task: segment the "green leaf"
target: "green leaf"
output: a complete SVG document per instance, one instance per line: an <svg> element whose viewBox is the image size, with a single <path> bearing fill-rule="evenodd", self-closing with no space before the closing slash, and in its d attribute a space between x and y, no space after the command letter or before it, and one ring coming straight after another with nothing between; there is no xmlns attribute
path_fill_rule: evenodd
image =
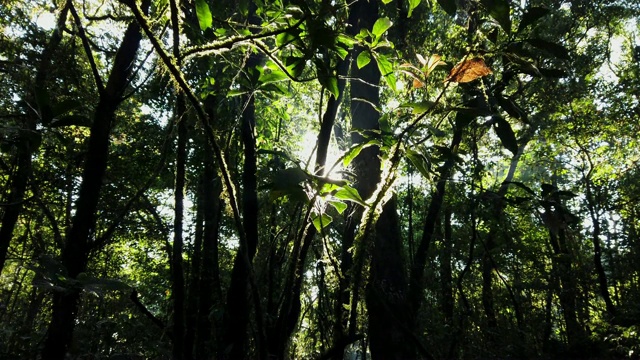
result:
<svg viewBox="0 0 640 360"><path fill-rule="evenodd" d="M437 0L438 3L447 14L453 17L455 16L457 11L456 0Z"/></svg>
<svg viewBox="0 0 640 360"><path fill-rule="evenodd" d="M409 0L409 6L407 18L408 17L410 18L414 9L420 4L421 0Z"/></svg>
<svg viewBox="0 0 640 360"><path fill-rule="evenodd" d="M368 206L362 199L359 194L357 190L352 187L345 185L340 189L333 194L334 198L342 200L351 201L363 206Z"/></svg>
<svg viewBox="0 0 640 360"><path fill-rule="evenodd" d="M312 221L314 226L319 233L322 232L322 229L328 227L326 226L330 225L333 220L333 218L327 214L322 214L319 216L314 217Z"/></svg>
<svg viewBox="0 0 640 360"><path fill-rule="evenodd" d="M318 79L321 85L330 92L337 99L339 96L339 91L337 78L334 76L319 76Z"/></svg>
<svg viewBox="0 0 640 360"><path fill-rule="evenodd" d="M385 4L385 5L390 3L392 0L382 0L383 4Z"/></svg>
<svg viewBox="0 0 640 360"><path fill-rule="evenodd" d="M202 31L212 27L212 15L209 7L206 0L196 0L196 13L200 27Z"/></svg>
<svg viewBox="0 0 640 360"><path fill-rule="evenodd" d="M288 78L288 77L282 70L278 69L277 70L265 69L261 74L258 80L260 84L264 84L281 81L289 79Z"/></svg>
<svg viewBox="0 0 640 360"><path fill-rule="evenodd" d="M329 201L329 204L333 206L339 214L341 214L346 210L348 206L344 202L338 201Z"/></svg>
<svg viewBox="0 0 640 360"><path fill-rule="evenodd" d="M396 91L396 77L393 71L393 66L386 56L378 53L374 53L374 56L381 74L385 79L387 83L393 91Z"/></svg>
<svg viewBox="0 0 640 360"><path fill-rule="evenodd" d="M511 31L510 6L509 0L480 0L489 13L498 23L502 27L505 32L509 34Z"/></svg>
<svg viewBox="0 0 640 360"><path fill-rule="evenodd" d="M413 114L419 114L423 113L427 111L433 107L435 103L432 101L425 100L417 102L412 102L401 104L400 107L408 107L412 109Z"/></svg>
<svg viewBox="0 0 640 360"><path fill-rule="evenodd" d="M370 51L366 50L362 50L358 56L357 59L357 65L359 69L363 68L365 66L370 63L371 59Z"/></svg>
<svg viewBox="0 0 640 360"><path fill-rule="evenodd" d="M407 149L405 153L407 157L416 168L426 179L430 179L430 163L426 157L423 154L411 149Z"/></svg>
<svg viewBox="0 0 640 360"><path fill-rule="evenodd" d="M374 24L372 31L373 35L378 38L392 26L392 23L390 19L386 17L382 17L384 18L379 18Z"/></svg>
<svg viewBox="0 0 640 360"><path fill-rule="evenodd" d="M550 10L546 8L542 7L532 7L525 12L519 25L517 32L521 32L523 30L528 26L534 23L541 18L549 14Z"/></svg>
<svg viewBox="0 0 640 360"><path fill-rule="evenodd" d="M337 34L336 41L339 43L344 45L348 48L350 48L358 41L352 37L348 35L344 34L339 34L338 36Z"/></svg>
<svg viewBox="0 0 640 360"><path fill-rule="evenodd" d="M346 167L354 160L364 148L374 145L380 145L380 141L375 139L367 142L355 145L350 148L345 155L343 161L343 166Z"/></svg>
<svg viewBox="0 0 640 360"><path fill-rule="evenodd" d="M554 56L561 59L567 60L571 60L568 50L563 46L559 44L540 39L536 38L532 38L525 41L534 47L535 47L541 50L545 51Z"/></svg>
<svg viewBox="0 0 640 360"><path fill-rule="evenodd" d="M516 155L518 151L518 147L517 140L513 131L509 123L503 118L499 116L494 116L495 124L494 129L502 144L505 148L515 155Z"/></svg>
<svg viewBox="0 0 640 360"><path fill-rule="evenodd" d="M279 48L288 44L294 41L298 38L299 34L299 30L295 29L292 29L285 32L281 33L276 36L276 46Z"/></svg>

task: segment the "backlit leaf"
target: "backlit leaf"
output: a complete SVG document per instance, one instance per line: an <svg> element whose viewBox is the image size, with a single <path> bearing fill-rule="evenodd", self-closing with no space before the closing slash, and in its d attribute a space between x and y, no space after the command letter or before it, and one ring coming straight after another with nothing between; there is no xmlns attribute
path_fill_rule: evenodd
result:
<svg viewBox="0 0 640 360"><path fill-rule="evenodd" d="M322 232L322 229L328 227L326 226L330 225L333 220L333 218L327 214L322 214L319 216L314 217L312 221L314 226L318 232Z"/></svg>
<svg viewBox="0 0 640 360"><path fill-rule="evenodd" d="M421 0L409 0L409 7L407 16L410 17L412 16L412 13L415 8L420 4Z"/></svg>
<svg viewBox="0 0 640 360"><path fill-rule="evenodd" d="M373 27L372 32L376 37L380 37L385 32L392 26L392 23L390 19L386 17L382 18L380 18L375 22Z"/></svg>
<svg viewBox="0 0 640 360"><path fill-rule="evenodd" d="M366 66L371 60L371 56L369 52L370 51L364 50L362 51L361 51L357 58L357 65L359 69L360 69Z"/></svg>
<svg viewBox="0 0 640 360"><path fill-rule="evenodd" d="M386 56L375 53L376 61L381 74L384 78L393 91L396 91L396 78L394 73L392 64Z"/></svg>
<svg viewBox="0 0 640 360"><path fill-rule="evenodd" d="M206 0L196 0L196 13L201 30L205 30L212 27L212 15L210 11L209 5L207 4Z"/></svg>
<svg viewBox="0 0 640 360"><path fill-rule="evenodd" d="M470 82L479 78L493 73L491 70L485 63L483 59L479 58L472 58L457 64L451 71L449 76L444 80L460 83L465 83Z"/></svg>
<svg viewBox="0 0 640 360"><path fill-rule="evenodd" d="M356 189L347 185L346 185L334 193L333 196L337 199L351 201L366 207L367 205L362 199Z"/></svg>

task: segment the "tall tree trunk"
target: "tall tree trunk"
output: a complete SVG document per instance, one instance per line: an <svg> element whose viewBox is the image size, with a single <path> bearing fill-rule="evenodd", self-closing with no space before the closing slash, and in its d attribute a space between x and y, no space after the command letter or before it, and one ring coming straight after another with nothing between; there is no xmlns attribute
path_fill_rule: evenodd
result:
<svg viewBox="0 0 640 360"><path fill-rule="evenodd" d="M227 296L227 302L223 320L224 331L220 357L227 359L242 359L248 357L247 347L249 338L247 329L251 312L249 294L249 286L253 259L257 250L258 238L258 218L259 212L257 190L257 161L255 131L256 123L255 94L252 92L243 98L244 108L241 118L241 139L244 151L244 159L242 171L242 210L243 226L246 238L246 243L241 243L238 249L231 275L231 281ZM254 71L260 60L260 55L251 52L245 66L245 71ZM258 26L260 22L256 15L256 4L250 3L249 24ZM257 348L262 351L263 344L258 341ZM253 299L258 302L263 299ZM262 337L259 333L258 338Z"/></svg>
<svg viewBox="0 0 640 360"><path fill-rule="evenodd" d="M409 320L406 303L407 289L407 281L399 222L397 217L396 200L394 196L385 204L376 224L373 239L369 280L366 291L366 300L369 319L369 345L373 359L403 359L415 357L413 342L408 340L407 327ZM380 104L379 85L381 75L375 63L371 63L361 69L352 61L351 77L359 81L351 81L351 107L352 127L364 130L378 130L380 114L374 107ZM373 146L365 149L355 158L353 163L357 178L356 186L363 199L372 195L381 177L379 150ZM358 32L362 29L371 29L378 16L378 4L374 1L359 0L350 5L350 16L354 17L354 31ZM352 136L353 143L363 142L364 138L357 133ZM364 49L356 46L353 55L354 59Z"/></svg>
<svg viewBox="0 0 640 360"><path fill-rule="evenodd" d="M193 358L197 324L198 320L198 313L200 298L200 293L199 293L202 262L202 245L204 234L204 193L206 189L204 185L204 175L202 175L198 187L196 198L196 213L194 225L195 229L194 238L187 289L185 316L185 323L184 358L188 360Z"/></svg>
<svg viewBox="0 0 640 360"><path fill-rule="evenodd" d="M188 134L186 110L186 100L181 90L177 87L175 115L178 128L174 193L174 224L173 255L171 268L172 272L173 328L173 347L172 352L174 360L181 360L184 356L185 316L185 287L183 259L183 230L184 208L185 174ZM180 12L178 6L178 0L170 0L173 46L173 55L176 60L176 67L181 68L180 47L181 28L180 23Z"/></svg>
<svg viewBox="0 0 640 360"><path fill-rule="evenodd" d="M172 250L172 289L173 311L173 358L178 360L183 358L184 346L184 335L185 317L184 313L185 293L185 287L183 263L183 229L184 207L185 177L186 151L187 140L186 108L184 98L179 93L176 106L176 115L178 118L178 132L176 160L174 196L174 236Z"/></svg>
<svg viewBox="0 0 640 360"><path fill-rule="evenodd" d="M551 209L551 205L545 205L544 219L549 229L550 242L553 250L552 261L553 271L559 280L556 284L562 312L566 327L566 333L570 352L573 355L584 355L582 347L586 338L584 330L578 320L577 313L577 298L578 294L577 281L572 266L572 260L571 253L566 240L565 220L565 214L563 210L557 209ZM556 192L554 199L556 206L560 206L560 199Z"/></svg>
<svg viewBox="0 0 640 360"><path fill-rule="evenodd" d="M450 208L446 208L444 212L444 236L442 246L440 266L442 290L441 300L442 306L442 310L446 324L451 326L453 321L454 309L453 285L452 266L451 262L453 249L452 226L451 222L452 218L452 213Z"/></svg>
<svg viewBox="0 0 640 360"><path fill-rule="evenodd" d="M127 29L122 42L116 54L115 60L106 87L100 91L100 99L95 112L94 121L91 127L88 150L84 166L82 180L76 206L76 211L61 254L61 262L66 271L65 277L75 280L79 274L86 271L91 247L89 240L92 230L95 226L95 215L108 159L109 137L116 110L122 101L123 94L129 84L129 77L135 61L141 38L140 28L136 23L131 23ZM81 289L69 288L54 293L51 318L41 355L43 359L63 359L71 343L80 297ZM143 9L148 9L150 1L143 1Z"/></svg>
<svg viewBox="0 0 640 360"><path fill-rule="evenodd" d="M493 272L495 265L492 254L497 247L497 243L496 238L501 228L500 220L503 216L505 202L503 199L507 193L509 184L513 179L520 159L530 139L534 129L530 127L529 131L523 138L516 154L513 155L508 172L503 181L496 195L497 200L493 205L491 216L492 223L488 234L484 243L484 251L482 259L482 301L489 330L489 337L493 342L497 341L496 331L498 327L494 305L493 288ZM516 313L520 314L518 304L513 304L516 308ZM520 320L517 325L521 325Z"/></svg>
<svg viewBox="0 0 640 360"><path fill-rule="evenodd" d="M219 224L223 204L219 198L222 192L221 181L216 176L213 153L211 146L207 141L204 146L205 151L204 187L203 199L204 213L204 234L202 246L202 264L200 278L198 318L195 343L195 359L203 359L215 353L216 338L220 336L214 329L210 314L214 308L218 308L222 302L220 278L218 248Z"/></svg>

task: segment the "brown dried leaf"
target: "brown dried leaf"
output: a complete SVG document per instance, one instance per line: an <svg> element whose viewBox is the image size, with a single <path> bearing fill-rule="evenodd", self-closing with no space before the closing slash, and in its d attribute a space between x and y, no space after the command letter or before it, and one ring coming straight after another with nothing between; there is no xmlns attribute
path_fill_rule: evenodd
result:
<svg viewBox="0 0 640 360"><path fill-rule="evenodd" d="M444 80L460 83L465 83L470 82L479 78L493 73L491 70L485 63L483 59L479 58L472 58L457 64L451 71L449 76Z"/></svg>
<svg viewBox="0 0 640 360"><path fill-rule="evenodd" d="M424 82L423 82L417 78L414 78L413 81L413 88L416 89L421 88L425 86Z"/></svg>

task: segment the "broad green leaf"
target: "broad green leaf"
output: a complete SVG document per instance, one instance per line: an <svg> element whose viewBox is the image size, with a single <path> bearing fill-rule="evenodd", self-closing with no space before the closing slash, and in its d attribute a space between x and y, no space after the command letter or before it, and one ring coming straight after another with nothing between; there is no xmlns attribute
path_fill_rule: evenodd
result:
<svg viewBox="0 0 640 360"><path fill-rule="evenodd" d="M275 70L267 69L265 69L260 76L258 80L260 84L264 84L281 81L289 79L288 78L288 77L284 72L279 69Z"/></svg>
<svg viewBox="0 0 640 360"><path fill-rule="evenodd" d="M364 148L374 145L380 145L380 141L378 140L370 140L370 141L352 146L345 155L343 161L343 166L346 167L354 160Z"/></svg>
<svg viewBox="0 0 640 360"><path fill-rule="evenodd" d="M489 13L498 23L503 29L506 33L510 33L511 31L510 4L510 0L480 0Z"/></svg>
<svg viewBox="0 0 640 360"><path fill-rule="evenodd" d="M337 199L351 201L363 206L368 206L362 199L356 189L347 185L346 185L334 193L333 196Z"/></svg>
<svg viewBox="0 0 640 360"><path fill-rule="evenodd" d="M567 60L571 60L568 50L563 46L559 44L540 39L536 38L531 39L527 39L526 42L535 47L541 50L545 51L554 56L561 59Z"/></svg>
<svg viewBox="0 0 640 360"><path fill-rule="evenodd" d="M447 14L453 17L455 16L457 11L456 0L437 0L438 3L443 9Z"/></svg>
<svg viewBox="0 0 640 360"><path fill-rule="evenodd" d="M338 201L329 201L329 204L333 206L339 214L341 214L346 210L348 206L344 202Z"/></svg>
<svg viewBox="0 0 640 360"><path fill-rule="evenodd" d="M383 4L385 4L385 5L390 3L392 0L382 0Z"/></svg>
<svg viewBox="0 0 640 360"><path fill-rule="evenodd" d="M523 30L528 26L534 23L541 18L549 14L550 10L546 8L542 7L532 7L525 12L519 25L517 32L521 32Z"/></svg>
<svg viewBox="0 0 640 360"><path fill-rule="evenodd" d="M196 0L196 13L200 27L202 31L212 27L212 15L208 4L206 0Z"/></svg>
<svg viewBox="0 0 640 360"><path fill-rule="evenodd" d="M409 0L409 7L407 17L411 17L412 15L413 10L420 4L421 0Z"/></svg>
<svg viewBox="0 0 640 360"><path fill-rule="evenodd" d="M322 214L319 216L314 217L312 221L314 226L319 233L322 232L322 229L328 227L326 226L330 225L333 220L333 218L327 214Z"/></svg>
<svg viewBox="0 0 640 360"><path fill-rule="evenodd" d="M387 83L393 91L396 91L396 77L393 71L393 65L386 56L378 53L374 53L374 56L381 74L385 79Z"/></svg>
<svg viewBox="0 0 640 360"><path fill-rule="evenodd" d="M416 151L407 148L406 153L407 157L415 167L426 179L430 179L430 163L424 155Z"/></svg>
<svg viewBox="0 0 640 360"><path fill-rule="evenodd" d="M359 69L363 68L365 66L370 63L371 59L370 51L366 50L362 50L358 56L357 59L357 65Z"/></svg>
<svg viewBox="0 0 640 360"><path fill-rule="evenodd" d="M336 98L340 97L339 96L339 90L337 78L334 76L319 76L318 79L322 86L330 92Z"/></svg>
<svg viewBox="0 0 640 360"><path fill-rule="evenodd" d="M298 33L293 34L294 30L290 30L279 34L276 37L276 45L277 47L281 47L288 44L292 42L298 37Z"/></svg>
<svg viewBox="0 0 640 360"><path fill-rule="evenodd" d="M497 116L493 118L496 120L495 124L494 129L502 144L505 148L515 155L517 154L518 148L517 140L513 131L509 123L500 116Z"/></svg>
<svg viewBox="0 0 640 360"><path fill-rule="evenodd" d="M336 41L339 43L346 45L347 48L351 48L357 41L352 37L345 34L339 34L338 36L337 34Z"/></svg>
<svg viewBox="0 0 640 360"><path fill-rule="evenodd" d="M425 100L425 101L416 102L412 102L401 104L400 107L408 107L412 109L414 115L415 114L420 114L425 112L429 110L433 107L435 103L433 101L429 101Z"/></svg>
<svg viewBox="0 0 640 360"><path fill-rule="evenodd" d="M392 26L392 23L390 19L386 17L382 17L384 18L379 18L374 24L372 31L373 35L378 38Z"/></svg>

